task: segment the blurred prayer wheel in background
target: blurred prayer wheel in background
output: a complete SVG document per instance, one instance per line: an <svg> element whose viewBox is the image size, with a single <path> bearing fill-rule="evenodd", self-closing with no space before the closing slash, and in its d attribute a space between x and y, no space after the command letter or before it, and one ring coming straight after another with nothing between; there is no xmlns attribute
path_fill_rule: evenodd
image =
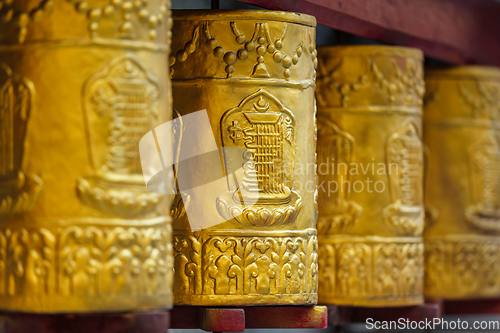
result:
<svg viewBox="0 0 500 333"><path fill-rule="evenodd" d="M417 304L423 302L423 246L421 234L424 226L423 189L423 147L421 139L422 98L424 93L422 66L423 54L417 49L382 46L319 47L318 56L319 63L316 95L318 107L318 164L319 214L317 227L319 244L319 303L326 304L365 306L401 306Z"/></svg>
<svg viewBox="0 0 500 333"><path fill-rule="evenodd" d="M139 139L155 127L171 118L171 96L167 65L171 22L169 0L124 1L0 0L0 310L42 313L124 311L164 308L171 306L172 268L171 219L166 209L171 202L167 197L149 192L144 183L139 152Z"/></svg>
<svg viewBox="0 0 500 333"><path fill-rule="evenodd" d="M425 196L426 207L428 211L425 238L426 263L425 294L429 297L454 299L500 297L500 124L499 120L500 102L500 70L495 68L466 66L448 69L438 69L426 71L426 93L424 113L424 141L429 151Z"/></svg>
<svg viewBox="0 0 500 333"><path fill-rule="evenodd" d="M314 99L316 58L315 41L315 19L309 15L267 11L173 11L174 20L171 69L175 110L182 116L184 125L180 152L216 152L216 158L193 160L177 170L186 169L190 181L204 173L217 174L210 184L205 184L183 194L184 203L189 202L189 207L182 208L182 200L174 200L174 249L175 253L174 302L180 305L227 306L316 304L317 298L317 263L315 160L315 110ZM200 110L206 110L206 126L195 130L186 117ZM238 152L241 162L233 162L232 150ZM194 135L198 141L186 143ZM222 179L222 185L217 187L217 178Z"/></svg>

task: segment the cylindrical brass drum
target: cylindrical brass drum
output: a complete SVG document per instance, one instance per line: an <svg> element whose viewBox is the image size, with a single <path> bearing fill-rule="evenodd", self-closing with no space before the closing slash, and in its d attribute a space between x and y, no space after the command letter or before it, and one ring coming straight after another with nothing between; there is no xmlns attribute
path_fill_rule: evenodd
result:
<svg viewBox="0 0 500 333"><path fill-rule="evenodd" d="M419 50L397 47L376 46L320 47L317 87L318 119L318 162L319 216L317 225L319 242L319 303L361 306L401 306L421 303L423 288L423 247L421 234L424 220L423 197L423 147L421 139L422 98L424 93L422 66L423 55Z"/></svg>
<svg viewBox="0 0 500 333"><path fill-rule="evenodd" d="M44 313L122 311L160 308L171 306L172 267L171 218L164 208L170 199L148 191L145 186L139 153L139 142L142 136L171 117L171 97L168 73L169 35L171 21L169 0L122 1L100 0L73 1L59 0L2 0L0 6L0 310Z"/></svg>
<svg viewBox="0 0 500 333"><path fill-rule="evenodd" d="M500 297L500 118L500 70L496 68L466 66L447 69L426 71L426 94L424 112L424 142L428 148L428 167L426 171L425 201L427 212L425 239L426 262L425 273L425 294L429 297L453 299Z"/></svg>
<svg viewBox="0 0 500 333"><path fill-rule="evenodd" d="M316 53L315 46L315 19L307 15L267 11L173 11L174 24L171 63L174 108L182 117L184 130L180 152L190 151L191 159L180 170L186 169L189 181L208 173L214 175L211 183L205 182L183 194L184 204L174 200L174 249L175 253L174 302L181 305L239 305L312 304L317 302L317 253L315 187L315 107L314 100ZM198 110L205 110L206 125L194 130L186 115L193 117ZM216 151L215 159L192 157L210 151Z"/></svg>

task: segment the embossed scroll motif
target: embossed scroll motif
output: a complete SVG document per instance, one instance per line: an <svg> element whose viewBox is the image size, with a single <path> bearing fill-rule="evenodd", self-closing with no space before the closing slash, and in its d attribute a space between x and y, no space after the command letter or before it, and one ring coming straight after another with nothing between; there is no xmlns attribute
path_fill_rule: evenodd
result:
<svg viewBox="0 0 500 333"><path fill-rule="evenodd" d="M500 112L500 88L497 82L473 81L468 84L465 82L457 82L459 94L466 103L472 110L472 115L474 118L495 120L499 120Z"/></svg>
<svg viewBox="0 0 500 333"><path fill-rule="evenodd" d="M23 166L26 137L28 129L29 120L33 107L33 102L35 91L33 84L27 79L13 72L9 66L0 61L0 217L5 214L19 213L30 209L39 197L42 187L42 181L38 176L27 174L22 170Z"/></svg>
<svg viewBox="0 0 500 333"><path fill-rule="evenodd" d="M130 0L78 0L65 0L75 5L76 12L87 15L88 21L88 29L92 37L96 37L98 34L99 26L102 20L118 17L122 18L116 30L119 38L133 38L137 33L137 28L132 20L132 16L137 16L139 25L149 28L148 36L150 41L155 42L158 28L167 17L170 7L170 0L159 0L161 4L158 9L158 13L152 13L148 11L149 4L155 1L147 0L134 1Z"/></svg>
<svg viewBox="0 0 500 333"><path fill-rule="evenodd" d="M140 0L136 1L130 0L0 0L0 21L4 29L10 28L15 29L18 43L24 43L28 36L28 32L38 28L36 24L44 24L53 15L57 15L59 11L74 8L72 15L84 15L88 23L87 27L90 37L98 37L132 39L145 39L155 43L161 25L170 26L172 20L169 16L170 0ZM99 31L101 26L105 26L107 30L113 31L113 35L105 35ZM54 12L55 4L62 6ZM111 25L114 29L108 29Z"/></svg>
<svg viewBox="0 0 500 333"><path fill-rule="evenodd" d="M68 297L68 301L75 297L97 297L128 296L133 295L140 296L156 294L170 294L172 280L170 276L172 268L171 256L172 246L170 242L171 227L168 223L161 227L124 227L104 227L88 225L49 229L7 228L0 229L0 267L0 297L31 297L43 295Z"/></svg>
<svg viewBox="0 0 500 333"><path fill-rule="evenodd" d="M337 184L351 183L351 178L350 167L354 160L354 155L356 148L355 138L347 132L340 129L333 121L322 116L318 116L318 142L317 146L318 154L318 165L331 165L333 170L328 170L325 175L320 168L318 171L319 182L327 184L334 182ZM329 234L335 234L347 230L353 226L363 210L357 203L349 200L350 189L346 188L339 188L333 193L326 192L320 189L318 193L319 215L317 225L318 235Z"/></svg>
<svg viewBox="0 0 500 333"><path fill-rule="evenodd" d="M500 232L500 140L499 136L494 130L490 130L483 138L469 148L470 172L470 180L472 200L473 204L466 209L466 218L472 225L483 231L490 232Z"/></svg>
<svg viewBox="0 0 500 333"><path fill-rule="evenodd" d="M243 157L244 161L243 167L244 175L239 184L232 179L232 175L240 165L232 166L229 150L224 151L225 170L230 186L230 191L217 198L217 207L219 214L227 220L234 219L242 224L258 226L270 226L281 225L292 222L299 213L302 205L302 200L299 193L291 190L295 140L295 118L291 111L285 108L279 100L264 90L260 89L243 100L238 107L228 110L221 119L221 128L222 140L224 147L239 147L244 149ZM247 200L256 204L248 206L244 206Z"/></svg>
<svg viewBox="0 0 500 333"><path fill-rule="evenodd" d="M441 297L445 294L447 298L478 297L498 297L500 293L500 267L499 263L500 243L497 239L490 237L465 238L461 235L461 240L441 239L428 240L425 244L426 257L425 278L425 287L426 295Z"/></svg>
<svg viewBox="0 0 500 333"><path fill-rule="evenodd" d="M323 66L319 66L316 95L319 106L325 106L338 105L344 107L356 106L377 96L384 105L412 107L422 107L422 98L425 93L422 64L408 57L402 69L394 58L388 59L384 57L379 58L373 55L365 58L357 57L333 57L323 52L322 60ZM354 70L352 66L355 58L363 59ZM387 61L390 65L391 71L387 70ZM353 77L348 81L346 77Z"/></svg>
<svg viewBox="0 0 500 333"><path fill-rule="evenodd" d="M354 300L370 297L375 299L379 298L382 304L387 304L387 298L402 297L415 297L420 298L423 290L423 255L424 247L422 243L391 243L345 242L325 241L321 240L319 248L319 270L320 278L319 290L320 300L343 303L345 299L348 304L353 304Z"/></svg>
<svg viewBox="0 0 500 333"><path fill-rule="evenodd" d="M127 217L153 212L160 200L160 195L148 191L144 183L139 151L139 140L157 125L160 99L159 85L136 56L126 55L113 60L103 71L90 78L86 83L83 96L87 135L93 170L92 173L78 180L77 191L82 202L107 214Z"/></svg>
<svg viewBox="0 0 500 333"><path fill-rule="evenodd" d="M425 213L423 205L423 145L416 126L412 121L406 121L395 134L390 137L386 146L388 178L389 178L391 198L393 203L384 208L384 215L389 225L394 228L402 235L409 235L413 236L420 235L423 230Z"/></svg>
<svg viewBox="0 0 500 333"><path fill-rule="evenodd" d="M206 47L209 48L215 58L222 58L226 65L225 70L228 78L232 77L237 62L247 60L252 52L257 53L257 62L249 75L253 78L271 78L265 60L266 52L272 57L273 63L282 65L284 78L288 80L291 76L291 68L298 63L306 47L309 50L314 70L317 66L317 53L314 38L304 29L298 44L292 54L286 54L282 49L287 32L288 26L284 24L281 34L273 37L268 23L255 23L254 28L250 39L242 32L237 28L237 23L233 21L229 23L230 28L235 38L235 42L241 46L236 52L230 51L226 51L222 45L219 45L214 33L211 32L210 24L206 22L194 28L193 34L191 40L186 42L183 49L176 51L178 52L170 57L171 75L173 75L173 66L178 62L184 62L188 59L190 54L195 53L202 39Z"/></svg>
<svg viewBox="0 0 500 333"><path fill-rule="evenodd" d="M39 0L34 6L28 9L17 9L15 5L22 1L16 0L0 0L0 18L5 24L9 24L16 27L17 33L17 39L18 43L23 43L26 39L28 31L29 23L41 21L45 17L52 12L54 5L54 0Z"/></svg>
<svg viewBox="0 0 500 333"><path fill-rule="evenodd" d="M191 295L213 297L221 295L229 303L232 299L227 295L270 295L315 294L317 289L317 274L318 270L317 257L317 237L312 235L297 237L236 236L182 235L175 235L174 239L175 261L175 292L176 302Z"/></svg>

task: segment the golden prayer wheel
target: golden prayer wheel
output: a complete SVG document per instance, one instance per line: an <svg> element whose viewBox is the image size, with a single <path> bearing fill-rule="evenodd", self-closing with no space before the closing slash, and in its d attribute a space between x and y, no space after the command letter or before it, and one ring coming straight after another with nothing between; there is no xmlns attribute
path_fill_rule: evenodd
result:
<svg viewBox="0 0 500 333"><path fill-rule="evenodd" d="M171 63L174 108L183 119L199 110L206 110L206 126L195 131L187 128L186 121L180 151L184 152L192 148L200 153L212 149L217 155L215 159L188 163L184 167L189 170L188 179L204 173L219 173L223 184L216 188L204 185L182 195L185 204L188 198L189 207L182 207L182 199L174 201L174 301L178 305L223 306L298 304L314 304L317 300L317 263L315 153L315 106L314 99L316 58L315 41L315 19L308 15L268 11L173 11L174 22ZM240 149L241 163L233 162L230 149ZM187 149L186 139L195 136L200 143ZM245 204L249 199L255 199L252 204Z"/></svg>
<svg viewBox="0 0 500 333"><path fill-rule="evenodd" d="M165 207L169 205L168 197L149 192L144 182L139 154L139 140L150 130L171 118L171 98L168 63L171 18L169 0L120 1L102 0L70 1L36 0L1 0L0 6L0 310L51 313L144 310L171 306L172 266L171 219Z"/></svg>
<svg viewBox="0 0 500 333"><path fill-rule="evenodd" d="M421 234L424 226L423 187L423 147L421 137L422 98L424 93L422 66L423 56L419 50L399 47L377 46L319 47L318 54L319 61L316 96L318 107L318 165L319 215L317 224L319 245L319 303L364 306L404 306L422 303L424 251Z"/></svg>
<svg viewBox="0 0 500 333"><path fill-rule="evenodd" d="M500 118L500 70L495 68L468 66L426 71L426 93L424 113L424 141L428 149L428 167L426 171L425 201L427 210L426 229L424 234L426 257L425 295L429 297L454 299L500 297Z"/></svg>

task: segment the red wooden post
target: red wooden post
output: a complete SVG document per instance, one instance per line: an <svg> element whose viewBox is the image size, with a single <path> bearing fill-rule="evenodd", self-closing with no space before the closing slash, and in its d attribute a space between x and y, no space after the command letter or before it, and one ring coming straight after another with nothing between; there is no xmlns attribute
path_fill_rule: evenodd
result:
<svg viewBox="0 0 500 333"><path fill-rule="evenodd" d="M242 309L211 308L210 308L206 309L202 309L201 312L200 329L210 332L243 332L245 329L245 311Z"/></svg>
<svg viewBox="0 0 500 333"><path fill-rule="evenodd" d="M328 323L327 316L327 306L313 306L309 307L305 306L296 307L288 306L271 306L269 307L249 307L245 308L246 328L255 328L257 329L266 328L270 329L275 328L291 328L295 329L304 328L326 328Z"/></svg>
<svg viewBox="0 0 500 333"><path fill-rule="evenodd" d="M188 329L199 328L206 331L217 332L240 332L246 329L258 328L262 329L285 328L327 328L327 310L326 306L264 306L233 308L211 308L179 306L172 309L172 323L171 328L176 329Z"/></svg>

